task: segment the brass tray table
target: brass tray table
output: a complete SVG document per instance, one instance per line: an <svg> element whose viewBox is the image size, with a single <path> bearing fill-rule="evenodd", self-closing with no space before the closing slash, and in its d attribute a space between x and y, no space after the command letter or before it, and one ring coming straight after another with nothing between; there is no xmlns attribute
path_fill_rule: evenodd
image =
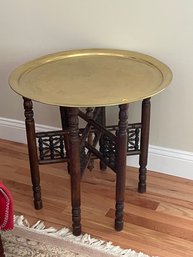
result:
<svg viewBox="0 0 193 257"><path fill-rule="evenodd" d="M66 51L48 55L29 62L17 68L11 75L9 79L10 86L14 91L22 96L24 100L25 118L31 176L33 186L34 204L36 209L42 208L39 168L39 164L63 161L68 162L68 169L71 179L71 194L73 235L81 234L80 199L80 178L85 168L93 169L93 158L100 158L101 170L110 167L116 174L115 230L121 231L123 227L123 214L125 183L126 161L127 155L139 154L139 174L138 191L142 193L146 191L146 169L148 153L150 114L150 97L164 90L172 80L172 72L165 64L150 56L135 52L122 50L100 49L84 49L82 50ZM36 133L35 126L32 100L46 104L59 106L60 110L62 127L60 131ZM142 100L141 119L139 123L129 124L127 112L130 103ZM118 125L107 127L105 119L105 106L119 105ZM79 129L79 117L87 122L85 128ZM40 154L38 158L36 138L38 138ZM82 107L86 107L86 111L82 111ZM99 141L99 149L96 147Z"/></svg>

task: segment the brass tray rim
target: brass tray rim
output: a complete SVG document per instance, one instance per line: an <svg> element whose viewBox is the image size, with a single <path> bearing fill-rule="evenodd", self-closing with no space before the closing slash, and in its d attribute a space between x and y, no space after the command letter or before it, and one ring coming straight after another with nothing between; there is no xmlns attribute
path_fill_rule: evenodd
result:
<svg viewBox="0 0 193 257"><path fill-rule="evenodd" d="M8 81L10 86L13 91L22 96L28 98L28 96L23 94L18 90L19 86L19 81L22 76L28 72L29 72L35 68L50 62L61 60L65 58L71 58L85 56L101 55L110 56L120 57L145 63L150 65L157 69L161 73L163 78L162 82L159 86L159 90L156 90L150 94L144 95L144 97L137 97L131 101L134 102L147 98L151 97L159 93L165 89L170 83L173 77L171 69L165 64L159 60L149 55L134 51L114 49L96 48L89 49L83 49L64 51L48 54L27 62L21 65L14 70L10 75ZM51 105L59 106L74 107L88 107L88 105L58 103L57 101L45 101L47 100L42 101L34 98L29 98L34 101ZM102 104L104 105L99 104L89 105L89 107L106 106L110 106L122 104L132 102L122 101L118 102L109 104Z"/></svg>

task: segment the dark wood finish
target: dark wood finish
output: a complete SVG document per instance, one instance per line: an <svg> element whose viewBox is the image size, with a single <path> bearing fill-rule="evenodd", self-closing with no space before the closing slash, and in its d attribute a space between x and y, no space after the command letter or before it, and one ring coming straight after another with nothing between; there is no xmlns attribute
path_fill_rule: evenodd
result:
<svg viewBox="0 0 193 257"><path fill-rule="evenodd" d="M80 170L80 143L79 136L78 119L78 115L79 111L78 108L73 108L69 107L68 110L69 134L70 133L69 141L70 151L70 165L71 187L71 193L72 215L72 220L73 234L77 236L81 234L81 226L80 219L81 221L80 210L80 206L81 202L80 197L80 179L81 175Z"/></svg>
<svg viewBox="0 0 193 257"><path fill-rule="evenodd" d="M64 149L68 142L66 142L65 137L69 137L69 130L65 129L67 130L48 131L44 132L36 132L36 138L38 139L39 149L39 164L45 164L61 162L69 162L69 158L65 155L68 155L68 151L64 151Z"/></svg>
<svg viewBox="0 0 193 257"><path fill-rule="evenodd" d="M95 121L100 113L100 107L98 107L93 110L93 108L87 108L86 110L86 114L84 113L79 110L79 115L83 120L87 122L85 128L78 129L81 136L80 143L80 150L81 158L80 156L81 170L81 171L82 176L84 172L87 167L90 171L94 168L94 159L90 157L93 157L92 151L91 151L87 148L89 151L88 150L86 154L86 144L90 145L94 147L95 147L99 140L101 135L101 131L96 130L94 127L92 129L91 121Z"/></svg>
<svg viewBox="0 0 193 257"><path fill-rule="evenodd" d="M93 165L92 170L94 167L94 158L90 158L92 157L94 152L93 153L93 148L95 151L98 142L101 135L101 133L97 133L93 139L92 140L92 145L89 141L84 143L84 148L85 146L88 150L87 154L85 156L84 164L82 168L82 172L84 172L87 167L90 171L91 171L88 166L91 160L93 163ZM90 147L91 145L91 149Z"/></svg>
<svg viewBox="0 0 193 257"><path fill-rule="evenodd" d="M147 168L146 170L148 155L149 135L150 121L150 117L151 105L150 98L148 98L143 100L142 105L141 122L142 126L141 131L140 150L141 150L139 160L139 166L140 164L139 173L138 192L142 193L146 192L146 176Z"/></svg>
<svg viewBox="0 0 193 257"><path fill-rule="evenodd" d="M5 257L4 250L2 242L1 235L0 236L0 257Z"/></svg>
<svg viewBox="0 0 193 257"><path fill-rule="evenodd" d="M61 122L63 131L68 131L69 127L68 109L69 108L65 107L60 106L60 110ZM70 149L69 142L69 135L67 134L65 134L64 137L65 146L66 154L67 159L69 160ZM70 164L68 161L68 173L70 173Z"/></svg>
<svg viewBox="0 0 193 257"><path fill-rule="evenodd" d="M91 145L90 145L86 142L85 141L85 145L89 150L90 151L99 159L107 165L112 170L116 172L115 166L113 165L110 164L112 163L108 163L105 158L96 148Z"/></svg>
<svg viewBox="0 0 193 257"><path fill-rule="evenodd" d="M123 212L124 204L125 186L126 166L127 146L127 135L128 117L127 113L129 105L128 104L124 104L119 106L120 109L119 114L119 120L117 136L116 145L116 161L115 165L116 169L116 195L115 216L115 228L118 232L119 231L123 229Z"/></svg>
<svg viewBox="0 0 193 257"><path fill-rule="evenodd" d="M88 119L86 115L81 111L79 109L79 116L91 125L96 129L102 132L102 133L106 133L108 136L109 137L113 140L116 140L116 136L108 131L107 129L97 122L96 123L95 119ZM96 108L97 110L99 109L97 108Z"/></svg>
<svg viewBox="0 0 193 257"><path fill-rule="evenodd" d="M106 114L105 107L102 107L101 110L99 122L103 127L106 127ZM101 160L100 161L100 169L104 171L105 170L107 169L107 165ZM104 142L104 135L102 134L101 138L100 136L99 145L99 151Z"/></svg>
<svg viewBox="0 0 193 257"><path fill-rule="evenodd" d="M26 98L22 98L24 99L24 105L25 113L24 111L25 117L25 122L27 138L28 146L29 160L30 164L31 178L33 191L34 201L34 205L36 209L41 209L42 207L41 193L40 180L39 169L37 151L36 139L35 130L35 125L33 115L33 105L31 100Z"/></svg>
<svg viewBox="0 0 193 257"><path fill-rule="evenodd" d="M87 108L86 109L86 114L89 119L93 119L93 108L89 107ZM89 163L88 161L87 167L91 172L94 167L94 160L89 158ZM93 134L90 130L90 132L88 136L88 142L89 144L93 144Z"/></svg>
<svg viewBox="0 0 193 257"><path fill-rule="evenodd" d="M83 147L87 138L88 137L90 133L95 133L97 128L95 124L98 124L95 121L97 117L100 113L100 108L96 107L98 108L95 108L94 113L93 111L92 119L88 117L85 113L80 110L79 109L79 114L80 118L87 122L87 125L83 128L79 130L81 133L81 139L80 146ZM92 124L94 127L96 128L92 128Z"/></svg>

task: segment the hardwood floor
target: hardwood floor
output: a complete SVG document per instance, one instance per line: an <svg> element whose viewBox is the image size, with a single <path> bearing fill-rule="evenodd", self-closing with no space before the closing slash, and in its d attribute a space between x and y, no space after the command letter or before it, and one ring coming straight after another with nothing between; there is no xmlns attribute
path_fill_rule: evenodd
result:
<svg viewBox="0 0 193 257"><path fill-rule="evenodd" d="M95 170L91 172L87 170L83 177L81 185L82 199L81 209L82 213L82 226L83 232L89 233L94 237L110 241L124 248L131 248L137 251L141 251L150 255L156 255L160 257L180 257L185 256L189 257L193 256L193 181L176 177L153 172L149 172L147 193L143 194L137 193L137 189L138 173L136 169L128 167L127 174L125 205L125 224L123 232L117 232L113 230L114 220L114 202L115 176L113 172L109 170L102 172L98 169L98 163L95 161ZM44 220L47 226L51 225L58 228L64 226L71 227L70 185L69 176L66 170L66 164L53 164L40 166L43 204L43 209L38 211L33 208L33 203L28 161L27 149L26 145L3 140L0 140L0 179L9 188L13 195L15 212L22 214L32 223L39 219Z"/></svg>

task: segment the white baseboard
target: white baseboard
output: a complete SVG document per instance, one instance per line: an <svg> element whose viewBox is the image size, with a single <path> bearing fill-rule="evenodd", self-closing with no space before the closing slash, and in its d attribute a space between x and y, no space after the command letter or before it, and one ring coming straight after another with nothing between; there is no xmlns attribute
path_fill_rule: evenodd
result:
<svg viewBox="0 0 193 257"><path fill-rule="evenodd" d="M16 120L12 119L2 118L0 116L0 138L16 142L23 143L27 144L26 137L25 126L25 122L23 121ZM60 130L61 128L52 127L39 124L36 124L36 131L39 132L56 130Z"/></svg>
<svg viewBox="0 0 193 257"><path fill-rule="evenodd" d="M193 180L193 153L185 151L168 148L157 146L150 145L149 147L148 160L148 164L147 166L148 170L156 171L167 174L185 178ZM132 157L128 157L127 164L129 166L138 167L139 157L137 156L130 156Z"/></svg>
<svg viewBox="0 0 193 257"><path fill-rule="evenodd" d="M186 178L193 180L193 153L185 151L172 149L163 147L150 145L149 147L148 168L150 170L157 171L168 174ZM25 127L25 123L22 121L4 118L0 118L0 138L22 143L26 143ZM52 127L39 124L36 124L36 131L47 131L58 130L61 128ZM138 163L139 157L137 156L129 156L127 161L127 165L135 167L138 167Z"/></svg>

